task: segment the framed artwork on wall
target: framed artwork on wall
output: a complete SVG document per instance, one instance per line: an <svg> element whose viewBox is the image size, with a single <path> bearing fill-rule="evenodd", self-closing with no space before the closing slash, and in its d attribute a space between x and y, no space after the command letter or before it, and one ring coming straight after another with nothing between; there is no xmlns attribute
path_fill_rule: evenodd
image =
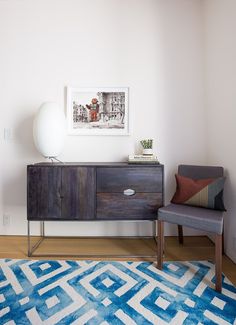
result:
<svg viewBox="0 0 236 325"><path fill-rule="evenodd" d="M128 87L123 87L116 88L112 87L106 88L102 87L96 88L77 88L67 87L67 111L68 133L71 135L129 135L129 118L128 95Z"/></svg>

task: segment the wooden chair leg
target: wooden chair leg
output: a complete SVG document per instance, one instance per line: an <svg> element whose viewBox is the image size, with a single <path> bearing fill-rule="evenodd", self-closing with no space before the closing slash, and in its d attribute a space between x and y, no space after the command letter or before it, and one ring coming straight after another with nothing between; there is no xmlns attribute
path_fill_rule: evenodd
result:
<svg viewBox="0 0 236 325"><path fill-rule="evenodd" d="M216 283L215 287L216 291L221 292L222 288L222 235L218 235L217 233L215 240L215 267Z"/></svg>
<svg viewBox="0 0 236 325"><path fill-rule="evenodd" d="M183 244L183 229L182 225L178 225L178 233L179 243L182 244Z"/></svg>
<svg viewBox="0 0 236 325"><path fill-rule="evenodd" d="M159 219L157 224L158 228L158 239L157 256L157 268L161 270L162 268L163 263L163 259L164 241L164 221L159 221Z"/></svg>
<svg viewBox="0 0 236 325"><path fill-rule="evenodd" d="M225 254L224 249L224 229L223 227L222 240L222 255L224 255Z"/></svg>

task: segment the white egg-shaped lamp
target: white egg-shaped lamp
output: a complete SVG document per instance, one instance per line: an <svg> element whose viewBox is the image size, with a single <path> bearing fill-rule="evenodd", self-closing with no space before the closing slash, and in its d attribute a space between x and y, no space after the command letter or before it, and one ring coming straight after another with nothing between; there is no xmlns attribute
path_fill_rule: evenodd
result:
<svg viewBox="0 0 236 325"><path fill-rule="evenodd" d="M58 156L63 150L66 132L66 121L65 116L63 111L56 103L52 102L44 102L39 108L33 123L33 136L35 145L37 149L44 157L49 158L54 158Z"/></svg>

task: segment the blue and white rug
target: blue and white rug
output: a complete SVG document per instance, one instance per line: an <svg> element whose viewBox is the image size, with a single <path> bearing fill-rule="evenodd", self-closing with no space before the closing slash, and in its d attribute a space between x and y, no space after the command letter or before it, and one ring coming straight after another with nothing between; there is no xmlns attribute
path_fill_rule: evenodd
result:
<svg viewBox="0 0 236 325"><path fill-rule="evenodd" d="M138 324L171 324L175 325L182 324L236 324L236 289L224 276L222 294L217 293L214 289L214 266L208 262L174 262L164 263L164 271L158 271L152 263L144 262L109 262L87 261L44 261L14 260L6 259L0 261L0 324L15 325L40 324L72 324L103 325L114 324L118 325L123 324L129 325Z"/></svg>

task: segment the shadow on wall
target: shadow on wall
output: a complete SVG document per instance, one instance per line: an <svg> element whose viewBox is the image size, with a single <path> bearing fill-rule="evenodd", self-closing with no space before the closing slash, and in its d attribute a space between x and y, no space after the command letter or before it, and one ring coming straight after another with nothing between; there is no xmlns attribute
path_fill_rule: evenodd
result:
<svg viewBox="0 0 236 325"><path fill-rule="evenodd" d="M3 183L3 196L3 205L4 207L25 205L26 203L26 168L20 168L20 171L19 169L16 176L16 173L15 173L6 179Z"/></svg>
<svg viewBox="0 0 236 325"><path fill-rule="evenodd" d="M177 170L178 166L172 166L168 165L170 166L165 166L165 205L169 204L175 192L176 186L175 175L177 172Z"/></svg>
<svg viewBox="0 0 236 325"><path fill-rule="evenodd" d="M14 152L12 157L9 157L10 159L4 167L5 171L4 170L5 176L3 178L3 187L2 194L3 206L18 206L26 204L26 168L27 164L33 163L41 160L41 156L38 153L34 145L33 138L33 130L32 132L34 115L30 115L20 121L14 131Z"/></svg>
<svg viewBox="0 0 236 325"><path fill-rule="evenodd" d="M149 221L144 221L138 222L132 221L134 222L128 222L129 224L127 225L127 221L119 221L115 222L115 229L114 226L114 221L107 223L104 220L104 227L103 231L105 236L110 236L111 234L115 236L129 236L130 231L134 232L133 233L133 236L148 236L152 235L150 234L152 227L154 224ZM154 235L155 228L153 228L153 233Z"/></svg>
<svg viewBox="0 0 236 325"><path fill-rule="evenodd" d="M227 211L225 212L224 213L224 227L225 229L229 229L230 232L234 232L231 230L233 230L235 226L233 223L233 217L231 217L232 211L236 210L236 202L233 196L234 190L234 185L231 179L229 174L229 170L225 168L224 171L224 175L226 179L224 190L224 199L225 207ZM225 244L227 250L227 246L228 247L232 249L233 252L234 250L234 244L231 236L224 236ZM235 256L232 258L236 258L236 254Z"/></svg>
<svg viewBox="0 0 236 325"><path fill-rule="evenodd" d="M67 87L64 87L63 91L64 93L64 107L63 111L66 117L67 117Z"/></svg>
<svg viewBox="0 0 236 325"><path fill-rule="evenodd" d="M38 152L34 144L33 137L33 122L35 115L30 114L32 115L26 117L26 118L19 122L15 130L15 141L19 156L22 156L23 159L30 160L35 159L36 154L38 154ZM41 157L40 154L39 157Z"/></svg>

